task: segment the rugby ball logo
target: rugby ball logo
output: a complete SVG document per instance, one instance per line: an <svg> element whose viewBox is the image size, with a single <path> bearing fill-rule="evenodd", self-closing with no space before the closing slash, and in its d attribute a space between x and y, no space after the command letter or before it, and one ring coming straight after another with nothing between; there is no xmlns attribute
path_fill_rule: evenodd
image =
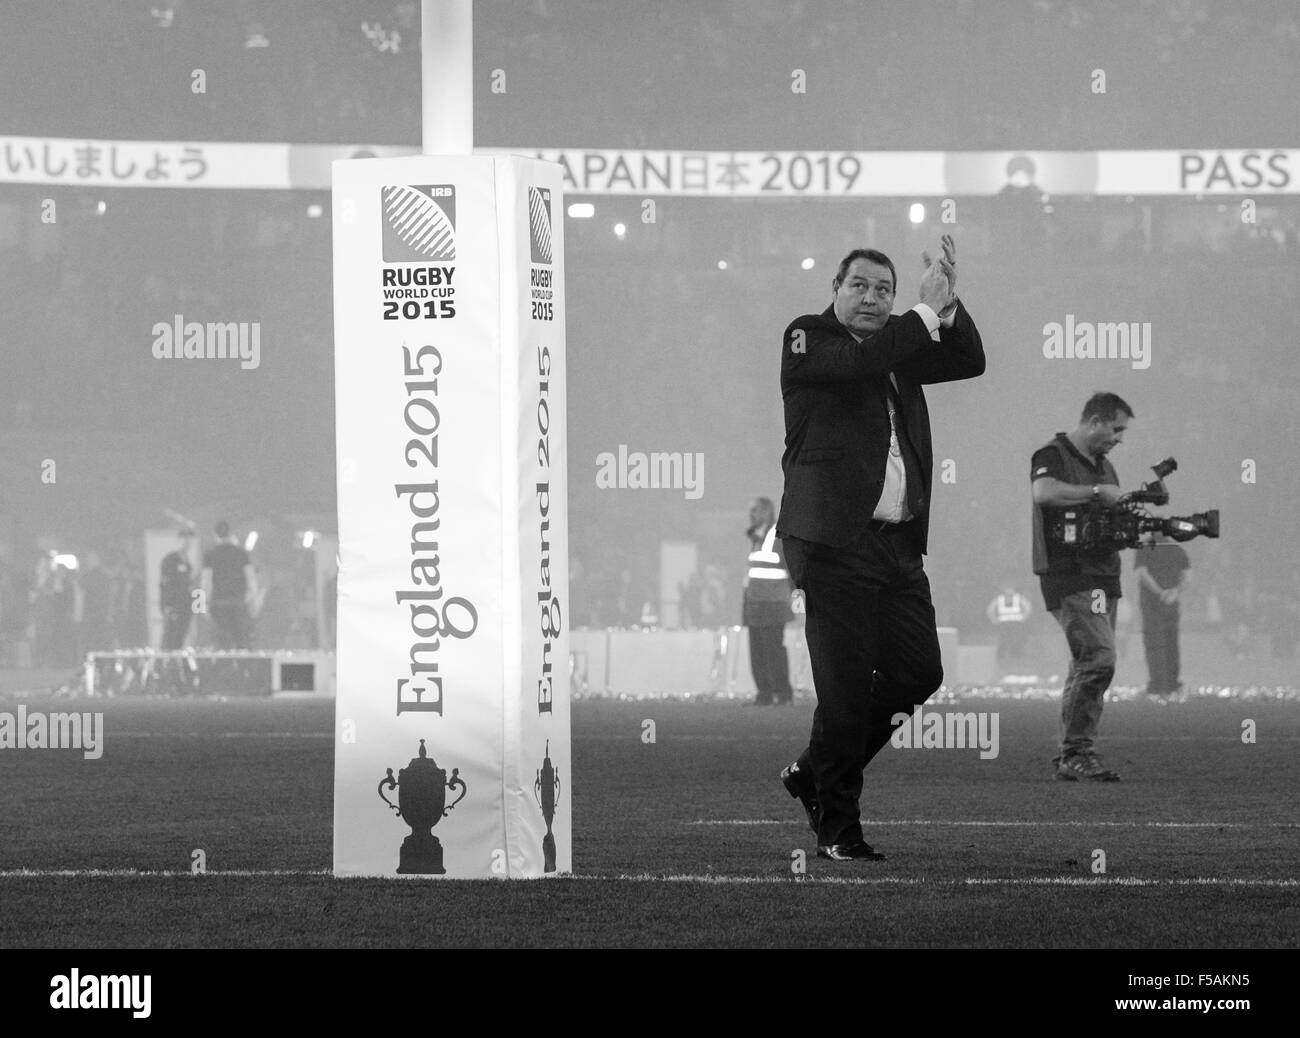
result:
<svg viewBox="0 0 1300 1038"><path fill-rule="evenodd" d="M383 261L391 262L451 261L455 259L455 188L451 185L435 185L413 186L402 185L382 187Z"/></svg>
<svg viewBox="0 0 1300 1038"><path fill-rule="evenodd" d="M531 259L534 264L552 264L552 254L551 193L549 189L528 187Z"/></svg>

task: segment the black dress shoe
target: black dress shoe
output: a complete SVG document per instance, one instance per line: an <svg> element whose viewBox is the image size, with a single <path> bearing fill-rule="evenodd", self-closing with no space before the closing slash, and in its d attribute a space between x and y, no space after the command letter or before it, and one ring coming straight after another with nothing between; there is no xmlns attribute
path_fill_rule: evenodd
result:
<svg viewBox="0 0 1300 1038"><path fill-rule="evenodd" d="M839 844L827 846L819 846L817 852L818 857L839 861L872 860L884 860L886 856L877 852L865 842L860 841L853 844Z"/></svg>
<svg viewBox="0 0 1300 1038"><path fill-rule="evenodd" d="M792 798L800 800L806 812L809 823L815 834L818 832L821 810L811 777L801 769L797 761L786 767L781 773L781 780Z"/></svg>

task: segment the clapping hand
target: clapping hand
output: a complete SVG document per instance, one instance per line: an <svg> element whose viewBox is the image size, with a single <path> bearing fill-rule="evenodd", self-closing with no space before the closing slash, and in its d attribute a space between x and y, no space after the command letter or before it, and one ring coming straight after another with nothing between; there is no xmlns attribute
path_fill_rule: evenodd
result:
<svg viewBox="0 0 1300 1038"><path fill-rule="evenodd" d="M921 301L938 313L947 308L953 300L955 290L956 274L955 243L951 235L944 234L942 238L943 254L937 260L932 260L927 250L922 252L922 257L924 268L920 291Z"/></svg>

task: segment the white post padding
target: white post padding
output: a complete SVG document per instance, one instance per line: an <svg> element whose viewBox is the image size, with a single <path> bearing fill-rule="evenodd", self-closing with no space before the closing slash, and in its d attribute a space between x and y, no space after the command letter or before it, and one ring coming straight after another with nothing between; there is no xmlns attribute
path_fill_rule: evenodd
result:
<svg viewBox="0 0 1300 1038"><path fill-rule="evenodd" d="M339 520L338 664L334 873L379 876L528 877L572 870L571 852L565 344L561 170L555 164L517 157L425 156L337 161L333 173L335 353Z"/></svg>

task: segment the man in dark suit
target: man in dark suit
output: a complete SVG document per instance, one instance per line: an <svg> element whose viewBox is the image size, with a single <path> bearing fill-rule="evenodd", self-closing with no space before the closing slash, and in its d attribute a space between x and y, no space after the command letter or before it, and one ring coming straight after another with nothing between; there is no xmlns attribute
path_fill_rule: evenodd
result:
<svg viewBox="0 0 1300 1038"><path fill-rule="evenodd" d="M864 767L891 738L893 714L911 711L939 688L943 675L933 606L921 556L928 550L928 522L933 462L929 419L922 385L978 377L986 368L981 340L971 318L955 295L955 246L945 235L942 256L933 263L925 253L919 304L900 316L892 315L897 276L889 257L872 249L856 250L844 258L832 283L833 303L822 314L799 317L783 336L781 377L786 433L783 467L785 486L777 527L794 587L802 589L806 603L806 635L818 702L808 749L781 773L786 789L803 803L818 838L818 854L836 861L882 858L863 839L859 809Z"/></svg>

